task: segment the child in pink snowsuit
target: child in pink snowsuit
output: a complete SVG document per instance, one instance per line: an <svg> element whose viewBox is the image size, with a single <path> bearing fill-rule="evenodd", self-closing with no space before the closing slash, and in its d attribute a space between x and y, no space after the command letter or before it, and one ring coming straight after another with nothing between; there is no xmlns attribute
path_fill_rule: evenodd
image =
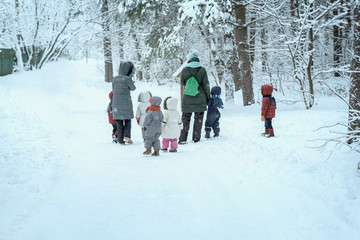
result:
<svg viewBox="0 0 360 240"><path fill-rule="evenodd" d="M183 126L182 124L182 120L178 111L177 110L178 100L175 98L169 97L165 99L164 104L164 115L162 127L162 138L163 136L162 145L162 150L166 152L170 144L170 148L169 152L177 152L178 144L178 139L180 135L181 130Z"/></svg>

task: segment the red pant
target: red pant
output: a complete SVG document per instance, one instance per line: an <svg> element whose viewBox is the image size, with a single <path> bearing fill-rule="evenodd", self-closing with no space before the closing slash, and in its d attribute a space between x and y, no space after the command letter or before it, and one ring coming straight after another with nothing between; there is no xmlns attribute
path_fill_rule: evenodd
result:
<svg viewBox="0 0 360 240"><path fill-rule="evenodd" d="M170 141L171 143L171 149L177 149L178 147L177 139L175 138L176 139L163 138L162 143L162 148L168 148L169 146Z"/></svg>

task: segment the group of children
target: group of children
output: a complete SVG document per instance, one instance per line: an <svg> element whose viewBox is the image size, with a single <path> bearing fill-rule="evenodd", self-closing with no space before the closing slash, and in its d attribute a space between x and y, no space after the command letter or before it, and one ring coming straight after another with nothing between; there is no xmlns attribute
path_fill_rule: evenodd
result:
<svg viewBox="0 0 360 240"><path fill-rule="evenodd" d="M142 134L146 150L142 153L145 155L159 156L160 149L163 151L177 152L178 144L178 139L183 126L182 120L180 114L177 110L178 100L172 97L167 97L164 101L163 105L164 113L161 110L160 106L162 99L157 96L152 96L151 92L147 91L148 92L141 92L138 97L138 104L135 117L138 124L141 128ZM205 138L210 138L211 128L214 132L214 137L218 137L220 131L219 124L219 120L221 116L219 109L224 109L224 104L220 97L221 89L218 85L211 89L211 97L207 103L207 115L205 123ZM273 87L269 85L263 85L261 88L261 92L263 96L261 112L261 121L265 121L265 132L261 134L266 137L275 137L272 125L272 120L275 116L276 102L274 97L272 97ZM112 103L113 93L112 90L109 94L110 102L107 109L109 123L113 125L112 136L114 143L123 142L118 138L116 121L112 118ZM162 136L162 143L160 147L160 136ZM151 151L153 147L154 152Z"/></svg>

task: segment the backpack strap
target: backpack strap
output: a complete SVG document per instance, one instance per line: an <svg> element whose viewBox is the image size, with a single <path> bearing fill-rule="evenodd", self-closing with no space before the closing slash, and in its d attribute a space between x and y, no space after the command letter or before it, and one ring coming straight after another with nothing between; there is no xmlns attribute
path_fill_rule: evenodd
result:
<svg viewBox="0 0 360 240"><path fill-rule="evenodd" d="M198 81L199 85L200 85L198 78L196 77L199 72L200 72L201 68L200 66L199 70L195 73L195 75L192 75L188 67L187 69L190 75L190 77L194 76L197 81Z"/></svg>

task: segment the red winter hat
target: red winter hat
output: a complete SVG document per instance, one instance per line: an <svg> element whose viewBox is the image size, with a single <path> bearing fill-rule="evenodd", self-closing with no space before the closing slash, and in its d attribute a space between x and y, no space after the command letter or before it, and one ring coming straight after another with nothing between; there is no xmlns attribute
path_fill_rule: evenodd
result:
<svg viewBox="0 0 360 240"><path fill-rule="evenodd" d="M112 90L109 94L109 97L112 102L113 96L113 92Z"/></svg>

